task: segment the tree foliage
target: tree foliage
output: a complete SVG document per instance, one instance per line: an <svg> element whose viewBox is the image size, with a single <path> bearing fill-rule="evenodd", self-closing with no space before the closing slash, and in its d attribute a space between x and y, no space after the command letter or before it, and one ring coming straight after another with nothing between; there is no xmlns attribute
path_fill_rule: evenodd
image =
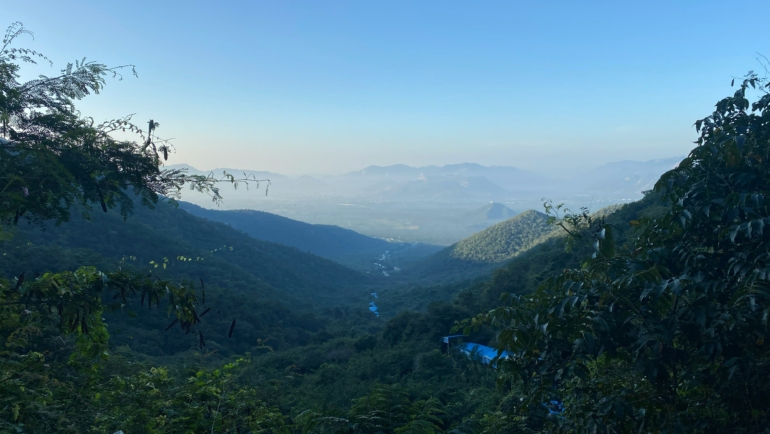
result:
<svg viewBox="0 0 770 434"><path fill-rule="evenodd" d="M177 378L166 368L149 368L132 375L117 375L110 378L109 383L95 399L96 420L92 429L96 432L112 432L119 430L126 432L161 433L204 433L263 432L280 434L289 432L285 416L275 408L266 405L258 398L256 389L243 385L243 368L250 360L241 358L218 369L199 369L186 378Z"/></svg>
<svg viewBox="0 0 770 434"><path fill-rule="evenodd" d="M505 372L521 386L523 397L514 412L524 416L532 406L552 400L563 401L565 411L545 424L547 430L591 432L764 432L770 421L770 352L766 343L770 305L770 238L763 228L770 220L770 98L767 81L749 73L733 96L720 100L713 114L695 123L700 135L695 150L676 168L665 174L654 187L668 210L661 216L631 221L625 228L573 214L571 219L562 220L576 237L592 242L595 253L579 267L547 279L533 294L513 295L510 304L474 318L475 325L490 322L500 327L499 346L516 355L500 362ZM623 231L628 241L621 246L612 238ZM757 101L750 103L747 94L752 90L758 91Z"/></svg>
<svg viewBox="0 0 770 434"><path fill-rule="evenodd" d="M24 83L18 82L20 65L48 59L33 50L13 47L12 42L28 31L18 22L6 31L0 52L0 225L17 224L21 217L38 224L51 220L58 224L69 220L74 207L88 215L92 204L99 204L104 212L116 207L124 218L134 211L134 197L150 208L159 201L159 195L172 196L185 184L219 199L218 179L162 170L162 161L168 158L169 144L153 136L157 123L151 120L145 133L127 118L96 125L91 118L82 118L73 103L103 88L107 74L117 78L122 67L113 68L84 60L70 64L56 77L43 76ZM21 273L15 280L0 279L0 329L4 344L0 353L0 429L4 432L101 432L100 424L131 423L127 417L134 409L121 407L118 401L106 403L100 397L125 396L124 390L101 386L101 369L109 354L104 310L116 310L136 301L150 309L164 307L174 324L189 334L200 321L199 299L206 296L197 284L159 279L156 275L120 270L107 273L82 265L73 271L47 272L31 277ZM164 383L163 370L150 371L160 378L130 377L120 384L136 382L130 390L137 393L150 386L142 401L150 409L148 415L156 424L144 421L143 432L196 432L204 423L210 432L272 429L280 433L283 418L257 402L242 404L254 391L233 384L230 372L235 365L226 365L222 371L200 371L186 386L159 396L153 382ZM139 133L144 142L120 141L112 136L117 130ZM162 422L169 414L175 416L172 423ZM237 183L234 177L226 175L226 180ZM201 345L205 339L198 331Z"/></svg>
<svg viewBox="0 0 770 434"><path fill-rule="evenodd" d="M14 23L5 33L0 50L0 188L0 221L17 223L21 217L38 224L50 219L59 224L68 220L74 206L87 214L97 204L104 212L115 207L125 217L133 212L134 208L131 192L139 197L143 206L153 206L160 196L177 197L183 186L210 194L214 201L222 200L217 182L260 182L255 179L237 180L226 172L221 180L210 176L190 175L179 169L164 170L162 164L173 149L170 143L156 136L157 122L150 120L146 131L132 122L131 116L98 124L92 118L82 117L75 107L75 102L91 94L98 94L105 85L107 77L122 78L121 71L129 69L136 75L133 65L113 67L84 59L70 63L54 77L42 76L23 83L18 81L22 64L35 64L41 60L50 63L44 55L33 50L12 46L18 37L30 33L19 23ZM115 133L133 133L142 138L140 142L115 139Z"/></svg>
<svg viewBox="0 0 770 434"><path fill-rule="evenodd" d="M376 385L367 396L356 399L346 417L337 417L320 414L309 410L302 413L296 418L297 424L304 434L315 433L333 433L337 434L354 433L433 434L443 432L441 428L442 422L441 416L444 412L441 408L441 402L434 398L423 400L412 400L402 388L396 386Z"/></svg>

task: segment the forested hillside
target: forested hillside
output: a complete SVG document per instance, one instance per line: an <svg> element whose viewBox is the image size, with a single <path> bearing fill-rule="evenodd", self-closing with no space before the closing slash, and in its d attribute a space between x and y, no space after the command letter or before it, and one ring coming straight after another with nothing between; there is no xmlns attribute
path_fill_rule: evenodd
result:
<svg viewBox="0 0 770 434"><path fill-rule="evenodd" d="M608 431L709 432L766 432L770 415L770 383L766 374L770 352L765 344L770 299L768 292L766 222L770 221L768 169L770 101L768 80L749 72L733 95L718 102L712 114L694 123L699 136L694 150L675 168L663 175L654 186L655 206L639 210L625 226L612 218L630 210L628 206L606 217L594 218L585 212L564 214L556 220L568 233L569 246L587 248L578 267L567 268L543 280L534 292L507 295L506 303L466 321L467 331L490 325L498 329L497 348L518 356L504 359L499 367L501 377L511 380L521 402L507 414L521 418L508 427L523 430L536 426L539 431L598 432ZM533 417L531 410L549 402L560 418ZM762 96L752 102L756 88Z"/></svg>
<svg viewBox="0 0 770 434"><path fill-rule="evenodd" d="M392 312L407 310L423 311L434 301L451 302L461 300L460 305L477 312L488 310L499 305L503 293L525 293L533 291L547 277L557 274L565 268L579 265L581 258L592 253L584 248L565 249L567 233L560 227L546 224L544 235L536 239L529 248L521 250L505 263L495 263L490 267L492 271L480 273L484 268L469 268L476 273L454 274L466 277L452 283L430 284L426 282L422 284L408 285L383 292L378 303L380 310L386 317L390 317ZM653 194L640 201L625 205L608 207L591 214L596 218L603 218L620 228L629 228L629 222L645 217L657 215L662 209ZM544 214L531 210L524 213L516 225L508 225L503 221L496 230L478 238L475 236L468 239L483 240L490 240L492 245L499 245L491 235L505 236L511 234L506 230L517 226L528 218L542 224L546 218ZM619 243L625 240L621 230L617 235ZM483 251L487 244L477 244ZM441 273L435 279L440 280Z"/></svg>
<svg viewBox="0 0 770 434"><path fill-rule="evenodd" d="M493 388L487 381L495 377L489 369L478 371L479 365L466 365L459 359L439 355L441 336L448 334L455 322L466 318L467 312L483 312L501 306L501 294L528 294L534 292L544 279L560 273L566 268L579 266L581 259L590 253L590 247L577 247L569 252L565 251L564 236L550 239L523 253L492 273L491 278L472 283L461 283L385 291L378 300L379 309L389 318L382 332L356 340L333 339L322 345L313 345L294 350L288 355L271 355L256 362L277 376L283 364L273 365L283 356L297 363L298 372L309 372L302 381L292 380L293 389L282 399L292 403L325 403L314 408L326 414L335 414L346 409L344 403L356 394L363 395L374 380L389 384L398 383L414 396L426 398L437 396L457 413L445 415L444 420L454 420L458 426L462 425L458 414L474 415L476 429L480 429L481 413L515 399ZM606 214L607 221L620 228L630 228L635 220L660 215L659 197L649 196L642 201L616 208ZM469 341L495 345L495 328L483 327L467 337ZM319 361L321 353L327 355L322 367ZM617 240L620 245L625 242L621 231ZM474 386L479 388L472 393L468 389Z"/></svg>
<svg viewBox="0 0 770 434"><path fill-rule="evenodd" d="M71 270L84 262L106 269L118 267L148 271L162 279L203 278L206 283L205 305L212 308L198 327L206 344L202 348L198 335L186 335L175 327L165 330L172 320L165 314L166 304L161 301L159 309L148 309L135 301L106 316L113 355L108 365L108 372L134 372L120 363L157 360L176 366L208 364L233 355L249 353L256 355L242 373L256 388L254 398L278 406L285 414L297 417L306 410L335 414L349 412L355 398L384 394L402 399L419 415L421 403L434 397L436 410L452 409L453 414L442 418L441 425L462 424L464 417L495 405L494 373L458 356L450 359L443 354L440 338L448 333L453 323L474 314L472 310L444 303L432 305L425 313L405 313L386 323L364 308L370 290L362 276L334 264L327 270L328 262L289 248L253 240L221 224L203 221L161 202L154 210L141 210L126 220L113 213L91 215L91 220L74 219L61 227L49 226L43 233L37 228L22 226L12 238L2 243L3 274L9 278L24 273L32 276L43 270ZM237 256L250 257L257 249L290 258L315 261L312 276L323 280L322 271L329 271L328 281L340 284L340 288L356 288L354 292L335 293L330 285L317 290L333 291L323 299L314 297L295 275L280 275L282 268L271 269L269 261L264 267L249 268L251 261L240 261ZM205 249L209 235L231 242L210 250ZM169 233L163 232L164 223L183 222ZM232 336L227 336L232 319L238 320ZM271 279L272 284L261 280L259 276ZM181 250L185 255L170 256Z"/></svg>
<svg viewBox="0 0 770 434"><path fill-rule="evenodd" d="M512 258L541 242L543 238L552 233L554 228L549 223L546 215L533 210L528 210L500 223L494 225L470 237L463 240L452 246L450 256L455 259L480 263L491 263L502 262Z"/></svg>
<svg viewBox="0 0 770 434"><path fill-rule="evenodd" d="M185 202L180 202L180 208L196 216L223 223L248 234L254 238L294 247L301 251L315 254L357 269L367 270L371 268L372 262L388 251L391 260L397 260L396 264L402 266L406 263L416 261L439 248L433 246L391 242L366 236L351 230L331 225L309 224L265 212L249 210L224 211L207 209Z"/></svg>
<svg viewBox="0 0 770 434"><path fill-rule="evenodd" d="M288 296L305 304L322 304L330 300L333 304L351 295L345 290L366 282L367 277L334 262L287 246L255 239L226 225L198 218L162 201L153 210L138 207L134 216L124 220L118 213L95 214L88 219L76 218L62 226L47 224L43 231L31 226L20 226L25 240L40 245L56 245L68 248L90 249L104 257L116 260L127 257L139 267L148 267L151 261L162 263L166 257L170 262L167 266L174 267L196 279L201 278L211 281L226 281L228 276L245 272L262 282L261 286L248 289L262 295L272 293L276 296ZM195 275L201 264L207 261L218 263L207 268L218 275ZM39 264L37 271L43 271L48 264Z"/></svg>
<svg viewBox="0 0 770 434"><path fill-rule="evenodd" d="M443 282L473 279L486 274L498 266L548 239L558 233L548 222L547 216L534 210L528 210L505 221L498 223L438 252L419 263L409 270L409 274L412 278L428 282Z"/></svg>
<svg viewBox="0 0 770 434"><path fill-rule="evenodd" d="M34 226L21 226L13 238L0 243L3 259L0 270L5 277L38 275L43 272L73 270L84 261L103 269L119 267L149 272L161 278L189 279L207 287L208 305L216 310L205 324L208 347L226 353L249 351L260 340L270 339L272 347L279 348L307 343L313 335L329 323L328 317L318 317L322 307L335 306L357 312L361 320L374 320L366 309L371 279L335 263L288 247L253 239L222 224L205 221L164 203L159 203L154 210L138 209L135 215L125 220L115 213L95 214L89 219L75 218L63 226L48 225L44 231ZM130 343L134 348L151 355L170 354L191 349L196 339L180 339L176 331L161 332L169 321L166 317L130 306L125 309L139 315L139 320L129 320L124 314L110 317L111 330L121 330L114 335L115 343ZM238 319L237 339L226 339L230 321Z"/></svg>

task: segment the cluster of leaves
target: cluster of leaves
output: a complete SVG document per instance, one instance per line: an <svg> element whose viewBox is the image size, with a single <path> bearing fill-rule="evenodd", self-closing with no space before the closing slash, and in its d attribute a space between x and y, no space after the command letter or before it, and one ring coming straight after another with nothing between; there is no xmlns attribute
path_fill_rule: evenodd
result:
<svg viewBox="0 0 770 434"><path fill-rule="evenodd" d="M91 267L82 267L73 272L47 273L34 279L25 280L23 274L13 282L0 279L0 335L4 336L4 348L0 353L2 381L0 385L0 423L16 429L33 426L50 429L59 425L62 415L57 408L66 414L66 405L74 385L71 379L73 372L79 372L76 382L88 383L99 371L99 366L109 355L107 326L103 317L105 305L109 309L118 309L134 298L139 298L150 307L159 305L161 300L167 300L168 312L186 332L200 321L197 311L198 296L196 288L122 271L104 274ZM105 295L112 303L102 303ZM64 353L70 354L68 359L61 359Z"/></svg>
<svg viewBox="0 0 770 434"><path fill-rule="evenodd" d="M749 73L733 96L720 101L712 115L695 123L701 137L692 153L675 169L662 176L654 189L667 208L663 216L642 218L623 228L577 215L562 221L577 238L594 242L594 254L577 269L570 269L545 281L533 294L511 295L511 303L474 318L468 325L492 324L500 328L499 346L514 355L500 362L501 369L522 388L521 402L512 412L526 418L529 409L553 400L563 402L564 412L543 422L544 430L627 432L650 431L681 432L764 432L770 421L770 348L766 343L770 305L770 238L763 228L770 220L770 90L767 81ZM759 90L759 98L751 105L746 94L753 89ZM627 233L624 246L615 241L619 228Z"/></svg>
<svg viewBox="0 0 770 434"><path fill-rule="evenodd" d="M316 433L363 433L404 434L408 433L421 434L431 434L444 432L441 429L442 421L441 416L444 412L440 402L435 398L413 401L405 391L397 386L377 385L367 396L356 399L349 412L345 417L336 417L323 415L309 410L304 412L295 418L296 423L301 429L303 434Z"/></svg>
<svg viewBox="0 0 770 434"><path fill-rule="evenodd" d="M166 433L210 432L223 433L256 432L289 433L284 415L277 409L264 404L257 396L257 390L252 387L244 386L243 367L248 364L249 358L240 358L217 369L199 369L187 378L180 378L171 374L167 368L156 368L144 369L129 375L113 375L91 403L94 408L95 420L91 429L95 432L112 432L119 430L126 432Z"/></svg>

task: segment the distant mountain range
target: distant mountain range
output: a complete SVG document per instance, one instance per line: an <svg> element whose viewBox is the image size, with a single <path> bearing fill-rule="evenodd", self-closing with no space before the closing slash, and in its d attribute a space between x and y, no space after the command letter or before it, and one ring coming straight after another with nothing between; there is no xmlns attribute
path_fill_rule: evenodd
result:
<svg viewBox="0 0 770 434"><path fill-rule="evenodd" d="M491 199L504 199L511 196L511 192L493 183L483 176L475 176L467 177L456 175L451 176L429 177L422 175L416 179L402 182L386 188L379 193L379 198L394 200L431 201L445 201L486 198Z"/></svg>
<svg viewBox="0 0 770 434"><path fill-rule="evenodd" d="M246 176L271 180L271 196L286 199L351 197L369 200L407 202L454 202L493 201L501 202L526 198L539 198L545 195L559 194L592 195L600 199L632 200L640 198L643 191L649 190L663 173L675 167L682 157L644 161L625 161L609 163L587 172L576 172L567 176L553 177L508 166L486 166L470 163L436 166L411 167L406 165L370 166L362 170L334 176L303 176L295 177L264 171L219 168L211 171L217 177L224 171L239 177ZM230 201L235 202L254 195L240 190L229 195ZM170 168L184 168L195 174L209 174L186 165L170 166Z"/></svg>
<svg viewBox="0 0 770 434"><path fill-rule="evenodd" d="M597 194L638 199L641 192L652 189L662 174L676 167L683 158L677 157L664 159L650 160L645 162L633 161L625 161L608 163L587 173L579 182L580 189L586 193Z"/></svg>
<svg viewBox="0 0 770 434"><path fill-rule="evenodd" d="M500 200L509 199L523 193L530 193L549 180L541 175L513 167L493 166L489 167L471 163L455 164L454 165L413 167L402 165L384 166L370 166L362 170L342 175L343 179L354 180L367 186L366 190L376 197L386 200L426 201L479 200L477 199Z"/></svg>

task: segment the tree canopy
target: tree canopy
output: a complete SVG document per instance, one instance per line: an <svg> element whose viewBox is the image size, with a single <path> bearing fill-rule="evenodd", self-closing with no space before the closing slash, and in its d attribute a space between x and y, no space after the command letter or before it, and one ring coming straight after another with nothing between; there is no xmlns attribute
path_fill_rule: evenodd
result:
<svg viewBox="0 0 770 434"><path fill-rule="evenodd" d="M512 295L510 304L474 318L473 324L491 323L500 327L499 347L516 355L500 362L501 367L521 388L523 397L514 414L518 421L526 420L533 409L551 401L563 402L563 412L534 426L547 431L612 432L766 432L770 418L770 350L767 343L770 302L770 239L763 227L770 222L770 88L768 81L750 72L733 95L718 102L713 114L694 123L700 135L694 150L679 166L662 176L653 190L668 210L661 216L631 221L622 227L584 214L571 214L561 221L574 239L594 244L594 254L577 269L569 269L546 280L533 294ZM620 232L626 236L627 243L614 242ZM749 101L751 90L759 94L754 102Z"/></svg>
<svg viewBox="0 0 770 434"><path fill-rule="evenodd" d="M20 36L31 33L19 23L15 23L6 30L0 49L0 194L0 221L17 223L21 217L38 224L50 219L59 224L68 220L74 206L87 214L93 205L99 205L104 212L116 207L125 218L135 209L132 195L139 197L142 205L151 207L162 196L177 197L184 186L210 194L214 202L222 199L217 183L224 180L235 184L239 181L227 173L220 180L212 176L190 175L179 169L164 170L162 166L173 149L172 145L155 134L159 124L151 119L146 130L135 124L130 116L97 124L92 118L81 116L74 105L76 101L101 91L109 77L122 79L122 72L130 70L136 76L134 65L112 67L84 59L69 64L55 76L41 76L23 83L18 81L22 65L49 61L42 53L26 48L18 48L13 45ZM140 137L140 142L115 138L117 133L132 133Z"/></svg>
<svg viewBox="0 0 770 434"><path fill-rule="evenodd" d="M177 403L146 399L169 385L161 371L152 371L152 378L132 377L112 384L118 389L99 386L99 373L109 355L107 327L102 316L105 309L119 309L135 300L149 308L165 308L175 324L186 333L197 332L202 347L205 343L203 334L195 328L206 311L199 311L206 294L196 282L172 282L151 274L124 270L104 272L85 265L75 270L31 276L20 275L13 281L0 278L0 330L5 342L0 352L0 432L84 432L88 429L115 429L116 422L132 423L126 416L134 409L99 400L123 395L122 388L132 382L145 380L146 394L136 399L149 406L156 405L155 413L138 422L145 432L199 432L202 423L214 433L243 428L257 429L266 424L280 432L283 419L255 401L244 407L241 398L252 392L245 388L225 391L236 365L227 365L223 371L197 371L195 381L174 387ZM84 59L68 65L55 77L44 76L22 83L18 81L21 65L48 59L36 51L12 46L18 37L31 33L17 22L6 31L0 51L0 220L1 228L24 219L36 224L67 222L75 208L87 216L96 203L105 212L116 207L124 218L134 211L134 198L150 208L158 202L160 195L173 197L185 184L221 200L214 176L190 176L179 170L162 169L171 145L153 135L158 123L150 120L146 132L132 123L129 117L96 125L91 118L85 118L75 109L75 102L104 88L106 76L120 77L120 71L130 67L111 67ZM187 415L170 422L179 428L169 429L162 413L170 406ZM140 143L114 138L116 132L135 132L143 139ZM236 183L235 177L225 175L225 180ZM141 395L142 389L131 387L132 392Z"/></svg>

